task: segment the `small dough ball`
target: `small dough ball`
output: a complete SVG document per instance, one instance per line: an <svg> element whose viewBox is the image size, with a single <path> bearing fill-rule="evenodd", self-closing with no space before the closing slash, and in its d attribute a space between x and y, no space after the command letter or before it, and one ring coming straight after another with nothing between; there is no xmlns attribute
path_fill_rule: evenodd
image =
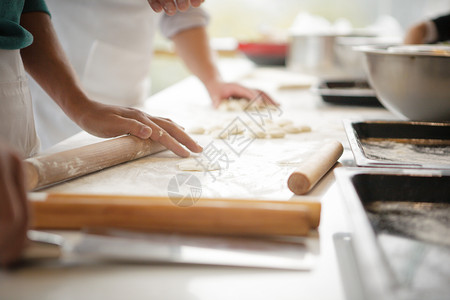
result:
<svg viewBox="0 0 450 300"><path fill-rule="evenodd" d="M266 131L260 128L258 128L254 127L256 128L251 128L248 130L247 131L247 135L252 138L259 138L259 139L267 137L266 136Z"/></svg>
<svg viewBox="0 0 450 300"><path fill-rule="evenodd" d="M271 129L273 130L268 130L267 135L269 136L267 137L274 138L284 138L285 136L285 132L283 130L279 129Z"/></svg>
<svg viewBox="0 0 450 300"><path fill-rule="evenodd" d="M224 101L221 101L217 109L221 111L229 111L228 101L226 100L222 100Z"/></svg>
<svg viewBox="0 0 450 300"><path fill-rule="evenodd" d="M295 134L299 133L310 132L311 130L311 128L309 126L305 125L286 125L288 126L284 126L283 129L286 133Z"/></svg>
<svg viewBox="0 0 450 300"><path fill-rule="evenodd" d="M237 100L236 100L239 104L242 110L243 110L248 106L249 102L247 99L242 98Z"/></svg>
<svg viewBox="0 0 450 300"><path fill-rule="evenodd" d="M229 111L239 111L243 110L243 107L241 105L239 101L233 100L229 100L228 103Z"/></svg>
<svg viewBox="0 0 450 300"><path fill-rule="evenodd" d="M217 163L210 163L203 159L199 159L195 160L193 159L189 159L187 160L182 162L177 165L180 170L183 171L194 171L198 172L203 171L209 171L220 170L221 168L219 164Z"/></svg>
<svg viewBox="0 0 450 300"><path fill-rule="evenodd" d="M206 130L205 129L204 127L200 126L197 126L189 128L187 132L193 134L204 134Z"/></svg>
<svg viewBox="0 0 450 300"><path fill-rule="evenodd" d="M245 99L235 99L231 98L233 99L223 99L219 105L218 109L224 111L240 111L244 110L247 106L248 105L248 101Z"/></svg>
<svg viewBox="0 0 450 300"><path fill-rule="evenodd" d="M281 127L282 127L293 124L293 121L288 119L278 119L276 122L276 124L280 126Z"/></svg>
<svg viewBox="0 0 450 300"><path fill-rule="evenodd" d="M231 126L231 127L227 129L229 135L236 135L243 134L246 129L247 128L243 125L239 123L237 123L236 126Z"/></svg>

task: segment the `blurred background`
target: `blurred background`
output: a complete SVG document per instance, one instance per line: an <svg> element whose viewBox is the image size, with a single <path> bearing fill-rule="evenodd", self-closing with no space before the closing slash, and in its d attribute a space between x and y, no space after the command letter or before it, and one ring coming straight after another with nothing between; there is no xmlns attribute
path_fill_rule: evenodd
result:
<svg viewBox="0 0 450 300"><path fill-rule="evenodd" d="M288 37L289 30L298 19L299 14L323 18L332 24L344 24L353 28L366 28L382 22L392 31L392 35L402 35L412 24L450 11L450 0L303 0L206 0L203 6L211 15L211 21L208 29L213 47L218 51L219 57L243 57L235 49L237 41L258 41L266 39L284 39ZM156 41L155 55L150 76L152 80L151 95L187 77L189 73L177 57L173 53L170 41L158 35Z"/></svg>

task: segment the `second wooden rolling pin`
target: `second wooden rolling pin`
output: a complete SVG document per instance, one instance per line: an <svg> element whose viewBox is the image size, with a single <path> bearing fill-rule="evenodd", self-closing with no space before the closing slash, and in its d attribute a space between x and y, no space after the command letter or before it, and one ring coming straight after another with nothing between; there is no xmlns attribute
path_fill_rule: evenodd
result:
<svg viewBox="0 0 450 300"><path fill-rule="evenodd" d="M35 229L79 229L89 227L134 229L135 230L180 233L265 236L272 235L301 236L308 235L310 229L315 228L319 225L320 207L320 202L274 201L262 200L218 199L199 199L194 205L187 207L178 207L168 197L148 197L104 195L44 194L44 199L30 200L31 214L31 227Z"/></svg>
<svg viewBox="0 0 450 300"><path fill-rule="evenodd" d="M57 153L25 159L25 169L27 181L27 189L31 190L51 184L88 174L105 168L136 159L167 149L159 143L149 140L143 140L133 136L125 136L117 138L111 139L101 142Z"/></svg>
<svg viewBox="0 0 450 300"><path fill-rule="evenodd" d="M297 195L303 195L309 192L315 185L335 164L342 154L343 152L343 147L341 143L337 141L328 142L307 159L301 163L299 167L292 173L288 179L288 188Z"/></svg>

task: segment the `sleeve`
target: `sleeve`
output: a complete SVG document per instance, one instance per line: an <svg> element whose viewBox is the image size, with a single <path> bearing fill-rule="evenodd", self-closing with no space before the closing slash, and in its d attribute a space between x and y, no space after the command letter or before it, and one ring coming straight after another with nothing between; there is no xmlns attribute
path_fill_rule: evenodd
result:
<svg viewBox="0 0 450 300"><path fill-rule="evenodd" d="M450 14L449 14L437 18L432 20L436 26L438 39L437 41L445 41L450 40Z"/></svg>
<svg viewBox="0 0 450 300"><path fill-rule="evenodd" d="M47 6L45 2L45 0L25 0L24 6L22 12L22 13L33 12L44 12L50 15L50 13Z"/></svg>
<svg viewBox="0 0 450 300"><path fill-rule="evenodd" d="M191 28L200 27L204 27L208 25L209 21L209 15L201 8L191 8L184 12L179 12L172 16L169 16L165 14L161 18L159 23L161 32L165 37L170 38L180 32Z"/></svg>

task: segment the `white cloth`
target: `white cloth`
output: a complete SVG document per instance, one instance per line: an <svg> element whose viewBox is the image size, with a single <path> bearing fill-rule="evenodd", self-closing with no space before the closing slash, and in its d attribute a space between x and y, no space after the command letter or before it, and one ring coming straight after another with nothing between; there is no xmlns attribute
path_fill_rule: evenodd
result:
<svg viewBox="0 0 450 300"><path fill-rule="evenodd" d="M147 1L139 0L47 0L46 2L52 15L53 24L63 47L78 76L88 96L95 100L105 103L126 106L137 106L143 103L148 94L149 88L149 75L153 49L153 40L159 23L162 32L167 38L183 30L194 27L207 25L208 17L202 9L191 9L184 13L170 17L164 14L153 12ZM44 149L82 130L65 116L59 107L33 82L31 86L35 111L36 125Z"/></svg>
<svg viewBox="0 0 450 300"><path fill-rule="evenodd" d="M0 138L7 142L25 157L31 156L35 154L39 151L39 140L37 137L34 124L31 96L28 86L28 82L19 50L4 50L0 49Z"/></svg>

